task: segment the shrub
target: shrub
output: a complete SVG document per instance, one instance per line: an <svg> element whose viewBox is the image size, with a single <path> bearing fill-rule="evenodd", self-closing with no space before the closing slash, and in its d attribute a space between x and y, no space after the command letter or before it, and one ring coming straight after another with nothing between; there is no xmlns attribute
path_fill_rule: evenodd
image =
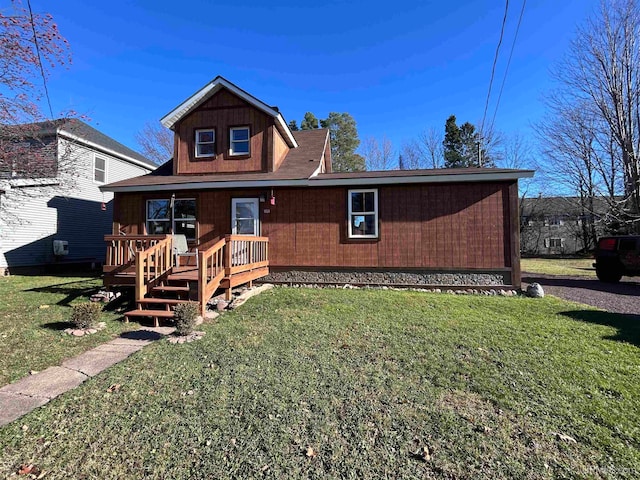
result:
<svg viewBox="0 0 640 480"><path fill-rule="evenodd" d="M88 302L75 305L73 304L71 322L79 329L87 329L96 326L100 319L102 309L102 305L100 303L92 302Z"/></svg>
<svg viewBox="0 0 640 480"><path fill-rule="evenodd" d="M199 315L199 305L195 302L188 302L176 305L174 312L174 321L176 329L176 334L184 336L188 335L193 332L196 322L196 320Z"/></svg>

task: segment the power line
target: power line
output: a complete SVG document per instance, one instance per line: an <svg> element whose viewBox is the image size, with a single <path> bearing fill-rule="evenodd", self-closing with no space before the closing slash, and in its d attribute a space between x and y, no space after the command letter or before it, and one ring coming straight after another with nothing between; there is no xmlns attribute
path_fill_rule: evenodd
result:
<svg viewBox="0 0 640 480"><path fill-rule="evenodd" d="M30 22L34 38L34 42L38 58L38 63L43 82L44 89L49 109L51 119L52 121L54 117L51 102L48 90L47 81L42 62L36 29L31 5L29 0L27 0L30 18Z"/></svg>
<svg viewBox="0 0 640 480"><path fill-rule="evenodd" d="M499 95L497 100L489 131L492 131L502 95L511 61L519 31L525 8L527 0L523 0L522 6L513 41L510 52L507 64L505 71L500 89Z"/></svg>
<svg viewBox="0 0 640 480"><path fill-rule="evenodd" d="M484 124L486 117L487 112L492 88L492 84L494 79L495 74L495 70L498 58L500 49L504 34L509 4L509 0L506 0L505 12L502 23L501 31L498 44L496 50L493 63L490 80L488 92L485 105L483 117L481 125L480 134L482 134L484 130Z"/></svg>

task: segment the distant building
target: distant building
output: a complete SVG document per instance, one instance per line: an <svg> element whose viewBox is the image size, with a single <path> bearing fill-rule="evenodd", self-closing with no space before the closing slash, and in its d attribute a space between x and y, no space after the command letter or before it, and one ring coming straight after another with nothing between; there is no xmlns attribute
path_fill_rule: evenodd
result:
<svg viewBox="0 0 640 480"><path fill-rule="evenodd" d="M594 247L593 240L604 233L601 219L606 215L607 205L603 198L595 198L593 211L583 208L578 197L536 197L523 199L520 206L521 214L521 253L528 255L567 255L590 252Z"/></svg>
<svg viewBox="0 0 640 480"><path fill-rule="evenodd" d="M61 120L7 127L0 129L0 241L0 274L16 269L57 263L90 262L103 263L105 254L104 235L112 232L112 193L99 191L101 185L149 173L157 166L141 155L79 120L73 119Z"/></svg>

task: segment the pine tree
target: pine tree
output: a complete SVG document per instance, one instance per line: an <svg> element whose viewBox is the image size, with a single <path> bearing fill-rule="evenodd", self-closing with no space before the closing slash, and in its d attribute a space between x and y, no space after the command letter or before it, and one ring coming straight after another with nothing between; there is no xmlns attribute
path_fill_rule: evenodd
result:
<svg viewBox="0 0 640 480"><path fill-rule="evenodd" d="M319 128L319 122L318 120L312 112L306 112L304 116L304 118L301 123L301 130L308 130L315 129Z"/></svg>

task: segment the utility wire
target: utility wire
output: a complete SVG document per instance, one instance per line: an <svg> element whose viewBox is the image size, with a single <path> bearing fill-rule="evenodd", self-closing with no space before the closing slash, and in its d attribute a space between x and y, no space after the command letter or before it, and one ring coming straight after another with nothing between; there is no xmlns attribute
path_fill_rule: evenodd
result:
<svg viewBox="0 0 640 480"><path fill-rule="evenodd" d="M489 131L492 131L503 91L505 85L508 72L512 58L521 23L525 9L526 3L527 0L523 0L522 6L513 41L510 52L507 64L503 78L495 108L493 116L491 122L490 126Z"/></svg>
<svg viewBox="0 0 640 480"><path fill-rule="evenodd" d="M54 118L51 102L48 90L47 81L42 62L37 34L30 0L27 0L30 18L30 22L34 38L34 42L38 58L38 63L43 82L44 89L47 100L51 120L55 119Z"/></svg>
<svg viewBox="0 0 640 480"><path fill-rule="evenodd" d="M494 78L495 74L495 70L504 34L508 11L509 5L509 0L506 0L505 12L504 14L499 40L496 50L493 63L490 80L488 92L485 105L483 117L481 125L480 134L482 135L484 131L484 125L486 117Z"/></svg>

